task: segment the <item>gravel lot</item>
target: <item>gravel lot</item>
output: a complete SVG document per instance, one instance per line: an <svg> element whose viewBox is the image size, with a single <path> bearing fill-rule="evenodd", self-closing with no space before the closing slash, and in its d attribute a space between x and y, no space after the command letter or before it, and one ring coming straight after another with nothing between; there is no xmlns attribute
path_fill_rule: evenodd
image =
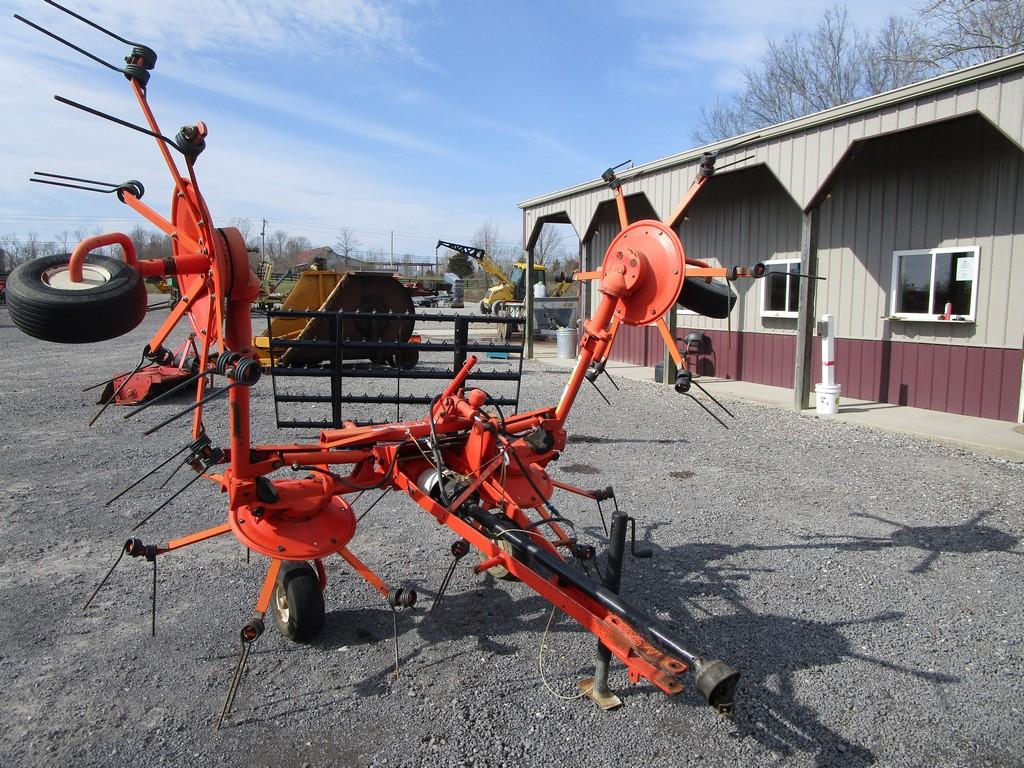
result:
<svg viewBox="0 0 1024 768"><path fill-rule="evenodd" d="M392 612L339 558L331 562L326 630L312 646L293 645L270 629L256 645L233 713L220 732L213 729L235 662L238 629L249 617L267 564L226 537L160 558L157 637L149 637L149 567L141 561L123 562L89 611L81 606L116 555L133 521L165 499L152 482L108 508L103 501L188 441L185 423L143 439L141 432L183 404L160 406L127 423L112 408L92 429L85 426L97 407L82 387L131 366L159 317L117 342L72 348L37 342L20 334L0 307L0 400L4 417L0 525L7 547L0 564L0 592L8 620L0 624L0 672L7 692L0 720L0 766L216 765L541 765L580 766L777 765L1022 765L1024 467L898 436L736 402L730 431L719 428L691 402L651 383L620 381L610 409L588 387L570 421L571 444L552 470L564 480L591 487L613 484L655 557L627 561L622 594L697 646L743 672L735 719L718 718L692 689L670 699L648 684L629 685L619 665L612 679L626 705L615 713L601 713L591 702L556 699L538 673L538 652L549 614L546 604L523 586L472 575L465 559L441 608L431 616L425 611L447 565L453 536L396 494L389 495L361 524L351 548L393 582L416 584L422 606L399 616L402 675L393 683ZM595 641L562 615L546 635L545 680L561 696L574 696L576 680L591 672ZM198 482L142 530L146 542L160 541L224 521L224 500L211 486ZM555 402L566 375L531 363L524 378L523 408ZM268 381L255 394L255 439L277 443L306 437L275 429ZM601 527L595 510L569 497L560 505L596 543ZM224 408L207 416L212 437L223 442Z"/></svg>

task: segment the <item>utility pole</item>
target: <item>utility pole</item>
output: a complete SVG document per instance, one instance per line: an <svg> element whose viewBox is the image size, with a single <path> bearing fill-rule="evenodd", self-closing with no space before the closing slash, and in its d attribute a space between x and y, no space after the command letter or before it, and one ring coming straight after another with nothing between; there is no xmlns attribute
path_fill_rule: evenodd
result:
<svg viewBox="0 0 1024 768"><path fill-rule="evenodd" d="M261 262L266 262L265 245L265 233L267 221L264 217L262 220L261 237Z"/></svg>

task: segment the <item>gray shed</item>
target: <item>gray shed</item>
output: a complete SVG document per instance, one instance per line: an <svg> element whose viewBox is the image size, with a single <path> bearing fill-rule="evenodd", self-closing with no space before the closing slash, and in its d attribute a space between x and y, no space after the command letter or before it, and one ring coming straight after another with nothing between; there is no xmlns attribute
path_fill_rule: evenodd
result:
<svg viewBox="0 0 1024 768"><path fill-rule="evenodd" d="M1009 421L1024 422L1024 161L1024 54L1016 54L955 72L621 172L630 218L666 219L695 176L702 152L720 151L718 166L728 166L710 180L677 230L688 256L725 266L766 262L772 271L766 280L734 283L740 299L728 320L716 320L680 311L676 318L678 340L697 329L708 337L695 361L699 373L793 388L795 405L806 405L817 373L818 345L813 343L814 320L825 312L835 315L837 326L837 378L846 396ZM600 179L523 201L524 240L530 253L544 223L571 223L580 238L583 270L596 269L619 228L612 191ZM657 330L644 327L621 331L613 358L646 366L662 359ZM825 276L824 283L796 278L795 272Z"/></svg>

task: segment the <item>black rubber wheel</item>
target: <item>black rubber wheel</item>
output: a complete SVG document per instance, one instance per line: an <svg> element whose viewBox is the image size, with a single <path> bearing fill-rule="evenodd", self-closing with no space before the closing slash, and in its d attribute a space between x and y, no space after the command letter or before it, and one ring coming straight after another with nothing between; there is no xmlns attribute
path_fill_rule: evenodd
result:
<svg viewBox="0 0 1024 768"><path fill-rule="evenodd" d="M727 318L737 300L737 296L726 282L714 281L708 283L702 278L686 278L678 299L678 303L685 308L704 316L712 318L721 319Z"/></svg>
<svg viewBox="0 0 1024 768"><path fill-rule="evenodd" d="M416 367L419 361L419 350L412 348L404 348L397 351L391 361L393 366L401 370L410 370Z"/></svg>
<svg viewBox="0 0 1024 768"><path fill-rule="evenodd" d="M491 309L490 305L481 300L479 303L479 310L480 314L487 315L491 314Z"/></svg>
<svg viewBox="0 0 1024 768"><path fill-rule="evenodd" d="M6 290L11 320L25 333L36 338L59 343L91 343L115 338L137 327L145 316L148 304L146 287L137 271L120 259L97 255L88 255L83 270L83 283L71 283L68 271L69 253L35 259L16 267L8 278Z"/></svg>
<svg viewBox="0 0 1024 768"><path fill-rule="evenodd" d="M271 603L271 609L275 625L281 634L296 642L307 642L313 640L323 629L325 614L324 599L317 574L312 566L304 562L288 562L283 564L276 583Z"/></svg>

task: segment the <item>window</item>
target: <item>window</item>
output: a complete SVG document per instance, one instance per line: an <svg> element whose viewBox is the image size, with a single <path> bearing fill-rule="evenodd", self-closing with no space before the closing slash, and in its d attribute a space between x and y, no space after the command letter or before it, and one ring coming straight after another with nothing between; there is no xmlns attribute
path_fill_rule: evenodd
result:
<svg viewBox="0 0 1024 768"><path fill-rule="evenodd" d="M762 308L761 313L762 317L796 318L799 302L799 286L800 262L798 258L765 262L766 273L762 281L761 290Z"/></svg>
<svg viewBox="0 0 1024 768"><path fill-rule="evenodd" d="M979 251L977 246L894 252L890 315L895 319L926 321L975 321Z"/></svg>

